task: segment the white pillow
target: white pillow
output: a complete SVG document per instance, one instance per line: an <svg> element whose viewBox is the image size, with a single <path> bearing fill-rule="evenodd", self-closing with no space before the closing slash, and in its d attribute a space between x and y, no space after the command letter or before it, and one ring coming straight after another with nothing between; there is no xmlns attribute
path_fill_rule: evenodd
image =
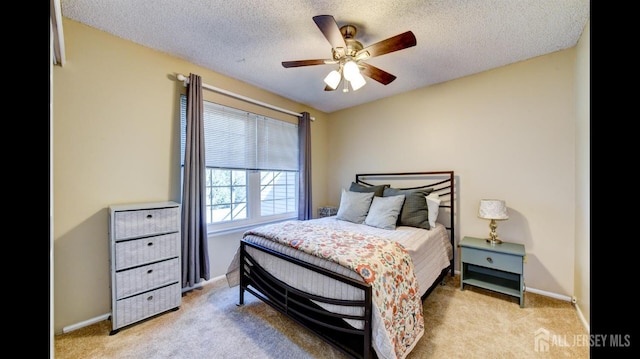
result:
<svg viewBox="0 0 640 359"><path fill-rule="evenodd" d="M435 227L438 216L439 207L441 202L437 193L431 192L426 198L428 209L428 219L430 227L433 228Z"/></svg>
<svg viewBox="0 0 640 359"><path fill-rule="evenodd" d="M336 215L337 219L361 224L363 223L369 211L374 192L354 192L343 189L342 192L340 204Z"/></svg>
<svg viewBox="0 0 640 359"><path fill-rule="evenodd" d="M365 219L364 224L374 227L391 230L395 230L399 214L405 199L405 195L394 195L396 196L381 197L375 196L372 202L368 213Z"/></svg>

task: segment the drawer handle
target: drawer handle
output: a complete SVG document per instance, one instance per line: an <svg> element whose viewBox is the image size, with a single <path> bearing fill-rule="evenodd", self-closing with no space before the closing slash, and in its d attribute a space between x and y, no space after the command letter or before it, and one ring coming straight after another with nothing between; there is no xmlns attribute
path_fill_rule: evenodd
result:
<svg viewBox="0 0 640 359"><path fill-rule="evenodd" d="M148 214L146 217L147 219L151 219L153 217L152 214Z"/></svg>
<svg viewBox="0 0 640 359"><path fill-rule="evenodd" d="M493 261L491 257L487 257L486 259L489 263L493 263Z"/></svg>
<svg viewBox="0 0 640 359"><path fill-rule="evenodd" d="M151 246L153 245L153 242L150 242L146 245Z"/></svg>
<svg viewBox="0 0 640 359"><path fill-rule="evenodd" d="M153 269L149 269L147 272L147 274L151 274L153 271Z"/></svg>
<svg viewBox="0 0 640 359"><path fill-rule="evenodd" d="M153 296L150 296L146 299L149 301L153 300Z"/></svg>

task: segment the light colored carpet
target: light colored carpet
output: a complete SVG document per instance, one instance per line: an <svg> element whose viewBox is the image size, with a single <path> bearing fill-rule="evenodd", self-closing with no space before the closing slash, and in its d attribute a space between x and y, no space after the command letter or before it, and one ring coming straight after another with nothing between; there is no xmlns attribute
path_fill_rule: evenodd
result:
<svg viewBox="0 0 640 359"><path fill-rule="evenodd" d="M123 329L113 336L109 335L111 322L107 320L68 333L55 336L55 358L133 358L138 359L161 358L222 358L226 359L265 358L346 358L342 353L249 294L245 293L245 306L237 307L239 287L228 288L225 278L205 284L202 288L186 293L179 310L166 313ZM446 284L435 289L424 301L425 334L406 359L429 358L589 358L589 345L579 340L589 335L571 303L531 293L525 294L525 308L520 308L517 299L472 287L459 288L459 277L446 276Z"/></svg>

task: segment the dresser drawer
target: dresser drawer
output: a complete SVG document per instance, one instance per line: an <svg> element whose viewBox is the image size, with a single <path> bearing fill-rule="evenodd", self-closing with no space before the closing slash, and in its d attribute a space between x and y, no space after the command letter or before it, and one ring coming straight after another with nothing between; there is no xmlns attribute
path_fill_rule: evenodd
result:
<svg viewBox="0 0 640 359"><path fill-rule="evenodd" d="M171 283L180 282L180 263L177 257L172 259L143 266L123 271L116 273L116 298L120 299L128 296Z"/></svg>
<svg viewBox="0 0 640 359"><path fill-rule="evenodd" d="M115 244L115 268L117 271L147 263L177 256L180 254L180 248L181 242L180 233L173 233L169 234L142 238L133 240L117 242Z"/></svg>
<svg viewBox="0 0 640 359"><path fill-rule="evenodd" d="M465 263L472 264L484 267L516 273L522 274L522 256L513 255L472 248L464 247L461 254L461 261Z"/></svg>
<svg viewBox="0 0 640 359"><path fill-rule="evenodd" d="M119 211L115 212L114 219L114 238L116 241L126 239L156 234L175 232L180 230L180 207L171 207L169 208L143 209L137 210Z"/></svg>
<svg viewBox="0 0 640 359"><path fill-rule="evenodd" d="M115 320L114 327L119 328L133 323L170 309L178 307L181 302L181 291L180 284L177 283L172 285L147 292L132 297L117 301L115 307L117 315L113 316L112 320Z"/></svg>

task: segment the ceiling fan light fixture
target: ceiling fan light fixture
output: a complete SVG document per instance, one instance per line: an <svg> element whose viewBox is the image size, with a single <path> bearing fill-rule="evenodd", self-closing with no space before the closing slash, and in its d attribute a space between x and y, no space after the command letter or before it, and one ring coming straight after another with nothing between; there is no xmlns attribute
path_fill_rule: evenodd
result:
<svg viewBox="0 0 640 359"><path fill-rule="evenodd" d="M350 83L354 91L358 90L366 84L366 81L364 77L359 72L357 75L353 77L350 81Z"/></svg>
<svg viewBox="0 0 640 359"><path fill-rule="evenodd" d="M353 81L357 76L361 76L360 71L357 64L354 61L350 60L345 63L345 64L343 68L344 77L349 81Z"/></svg>
<svg viewBox="0 0 640 359"><path fill-rule="evenodd" d="M335 90L338 86L340 82L341 78L341 76L339 72L335 70L332 70L324 79L325 84Z"/></svg>

